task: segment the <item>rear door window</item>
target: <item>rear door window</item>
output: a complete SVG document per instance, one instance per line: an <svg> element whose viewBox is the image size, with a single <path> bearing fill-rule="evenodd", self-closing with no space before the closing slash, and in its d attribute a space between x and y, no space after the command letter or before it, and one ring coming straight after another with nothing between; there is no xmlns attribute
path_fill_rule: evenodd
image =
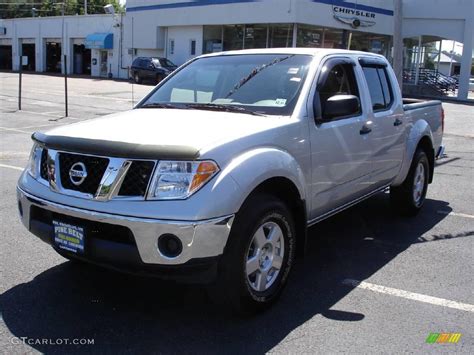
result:
<svg viewBox="0 0 474 355"><path fill-rule="evenodd" d="M388 109L391 105L393 101L393 95L390 84L389 79L385 67L379 66L362 66L365 78L368 86L374 112L375 111L380 111Z"/></svg>

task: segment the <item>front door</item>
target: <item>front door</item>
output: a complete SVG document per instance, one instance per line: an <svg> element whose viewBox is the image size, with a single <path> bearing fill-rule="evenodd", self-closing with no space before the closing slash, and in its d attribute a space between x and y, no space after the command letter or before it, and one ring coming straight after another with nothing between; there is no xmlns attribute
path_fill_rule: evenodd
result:
<svg viewBox="0 0 474 355"><path fill-rule="evenodd" d="M366 134L362 129L368 122L361 107L359 112L349 117L334 117L326 121L323 113L323 122L310 122L310 128L312 171L312 209L310 218L314 219L361 196L366 193L367 189L366 183L371 173L371 149L370 134ZM328 73L324 82L318 84L318 89L315 94L321 108L321 112L324 112L325 102L334 95L354 95L360 98L361 89L358 84L354 70L354 63L349 59L332 58L323 65L324 71Z"/></svg>
<svg viewBox="0 0 474 355"><path fill-rule="evenodd" d="M100 54L100 76L105 77L107 77L108 71L108 52L106 51L101 51Z"/></svg>

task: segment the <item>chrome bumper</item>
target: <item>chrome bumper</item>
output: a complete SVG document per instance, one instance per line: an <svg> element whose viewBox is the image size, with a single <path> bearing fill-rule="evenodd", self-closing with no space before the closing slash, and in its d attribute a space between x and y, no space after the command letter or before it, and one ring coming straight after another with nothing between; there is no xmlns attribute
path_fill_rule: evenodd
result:
<svg viewBox="0 0 474 355"><path fill-rule="evenodd" d="M32 205L53 212L86 220L127 227L132 232L142 262L147 264L170 265L181 265L193 259L206 258L221 255L226 244L234 218L234 214L212 219L199 221L177 221L153 219L111 214L81 209L48 201L32 195L17 187L17 195L22 223L30 231L30 210ZM183 247L181 254L173 258L167 257L161 254L157 246L157 241L160 236L167 233L176 235L181 240Z"/></svg>

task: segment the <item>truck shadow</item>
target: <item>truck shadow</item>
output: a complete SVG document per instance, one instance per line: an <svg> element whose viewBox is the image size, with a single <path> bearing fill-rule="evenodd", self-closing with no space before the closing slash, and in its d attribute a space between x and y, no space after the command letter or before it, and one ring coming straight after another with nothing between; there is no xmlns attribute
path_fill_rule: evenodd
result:
<svg viewBox="0 0 474 355"><path fill-rule="evenodd" d="M290 332L318 314L334 321L361 321L365 315L337 310L337 302L352 291L353 287L341 283L346 279L365 280L413 244L431 242L456 236L432 236L429 231L447 216L437 211L451 211L446 201L427 200L425 207L418 217L410 219L395 217L389 209L387 194L379 194L373 198L311 228L307 256L295 266L288 286L280 301L267 312L252 318L242 318L227 314L213 304L202 287L183 285L123 275L93 267L66 262L41 273L30 282L13 287L0 296L0 307L4 323L15 337L34 339L94 338L94 345L72 346L67 347L37 343L29 344L36 350L47 353L82 352L111 352L210 353L265 352L270 350L285 338Z"/></svg>

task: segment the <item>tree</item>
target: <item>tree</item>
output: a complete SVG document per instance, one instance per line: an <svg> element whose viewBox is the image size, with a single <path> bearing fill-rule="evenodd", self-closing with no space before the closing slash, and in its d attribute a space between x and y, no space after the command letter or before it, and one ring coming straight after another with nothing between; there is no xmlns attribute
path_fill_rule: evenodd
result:
<svg viewBox="0 0 474 355"><path fill-rule="evenodd" d="M14 18L38 16L44 17L51 16L62 16L63 6L64 3L64 15L82 15L85 13L84 8L84 0L3 0L0 6L0 18ZM124 12L124 8L120 4L118 0L88 0L87 9L88 14L103 14L104 12L103 7L108 4L112 4L114 7L116 12L119 13Z"/></svg>

